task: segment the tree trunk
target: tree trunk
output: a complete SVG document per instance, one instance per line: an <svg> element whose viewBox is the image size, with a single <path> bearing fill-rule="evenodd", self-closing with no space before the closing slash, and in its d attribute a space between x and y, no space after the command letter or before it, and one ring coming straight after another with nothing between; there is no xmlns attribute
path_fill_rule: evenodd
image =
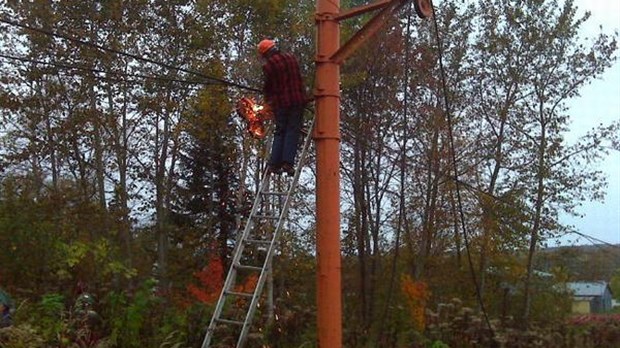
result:
<svg viewBox="0 0 620 348"><path fill-rule="evenodd" d="M101 139L101 124L98 113L96 103L97 98L95 93L94 84L92 84L90 90L90 95L91 121L93 125L94 141L93 141L95 161L96 188L98 203L103 212L107 210L107 205L105 193L105 176L103 158L104 151Z"/></svg>
<svg viewBox="0 0 620 348"><path fill-rule="evenodd" d="M523 325L527 326L529 320L532 297L531 291L533 270L533 261L539 238L539 232L541 223L544 194L544 180L546 176L545 160L546 150L546 122L544 118L543 106L541 102L539 115L541 124L541 131L536 170L536 176L537 182L533 221L533 225L530 234L530 240L527 261L527 271L524 283L524 292Z"/></svg>
<svg viewBox="0 0 620 348"><path fill-rule="evenodd" d="M128 154L128 143L127 98L127 94L124 90L124 104L120 111L120 122L114 120L115 111L114 110L114 96L115 92L110 87L108 90L109 116L111 119L111 126L114 137L113 141L118 169L118 183L115 191L118 201L118 211L120 214L119 239L125 262L127 267L132 267L132 260L130 226L128 199L127 174L128 170L128 164L127 160Z"/></svg>
<svg viewBox="0 0 620 348"><path fill-rule="evenodd" d="M357 138L354 145L354 169L353 167L354 177L353 190L355 207L354 214L354 223L357 242L357 250L359 265L359 269L360 307L360 314L362 323L366 324L368 307L367 309L367 263L366 259L367 251L367 219L365 197L363 190L364 187L362 174L363 168L363 155L362 144Z"/></svg>
<svg viewBox="0 0 620 348"><path fill-rule="evenodd" d="M428 154L425 200L425 205L423 214L422 225L421 240L418 253L418 259L414 268L414 279L420 279L424 277L427 260L430 254L432 244L432 240L435 227L436 205L438 190L439 167L440 161L438 147L439 140L438 115L433 122L433 134Z"/></svg>

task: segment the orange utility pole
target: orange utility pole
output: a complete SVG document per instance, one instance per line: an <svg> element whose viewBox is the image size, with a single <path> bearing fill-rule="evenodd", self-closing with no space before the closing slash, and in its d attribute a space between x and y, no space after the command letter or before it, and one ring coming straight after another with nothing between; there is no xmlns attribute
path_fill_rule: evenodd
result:
<svg viewBox="0 0 620 348"><path fill-rule="evenodd" d="M316 121L315 128L317 184L316 192L317 230L317 306L318 348L342 348L342 308L341 283L340 220L340 65L361 45L380 29L387 19L391 18L408 0L380 0L368 5L359 7L340 13L340 0L317 0L316 13L317 36L315 86L314 90ZM352 17L375 10L380 10L366 25L341 47L340 42L340 21ZM420 18L430 17L432 10L430 0L414 0L415 9Z"/></svg>
<svg viewBox="0 0 620 348"><path fill-rule="evenodd" d="M316 201L317 219L316 223L317 233L317 314L318 348L338 348L342 346L342 320L340 231L340 92L340 65L329 58L340 48L340 32L339 23L336 19L340 9L339 0L318 0L316 11L317 33L315 93L315 123L314 137L316 144L316 166L317 174Z"/></svg>

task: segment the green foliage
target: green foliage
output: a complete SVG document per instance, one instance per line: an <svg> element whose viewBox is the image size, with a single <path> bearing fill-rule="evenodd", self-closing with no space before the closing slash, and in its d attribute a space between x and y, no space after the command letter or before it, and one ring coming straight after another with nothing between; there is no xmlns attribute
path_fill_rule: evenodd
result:
<svg viewBox="0 0 620 348"><path fill-rule="evenodd" d="M67 311L65 307L65 296L58 294L45 294L38 304L31 309L29 321L30 325L37 328L41 335L45 338L46 342L55 342L60 345L63 335L66 331L67 325Z"/></svg>
<svg viewBox="0 0 620 348"><path fill-rule="evenodd" d="M539 323L539 325L546 326L556 322L562 322L570 315L573 298L570 292L567 291L560 286L563 284L549 284L547 283L540 288L536 289L536 294L533 298L531 312L532 321Z"/></svg>
<svg viewBox="0 0 620 348"><path fill-rule="evenodd" d="M58 229L54 222L57 218L50 208L50 201L34 201L28 186L20 191L16 189L27 182L16 179L5 179L0 188L0 244L4 246L4 250L0 255L0 261L4 266L1 272L3 281L13 286L36 287L53 277L56 270L50 272L50 266L57 264L59 257L57 248L59 237Z"/></svg>
<svg viewBox="0 0 620 348"><path fill-rule="evenodd" d="M620 256L616 252L616 247L612 245L582 245L580 246L566 246L554 248L548 248L541 250L537 258L536 265L538 270L550 271L557 276L559 271L561 276L568 281L570 280L597 281L606 281L612 283L619 273L620 269ZM615 296L617 293L612 284L612 290Z"/></svg>
<svg viewBox="0 0 620 348"><path fill-rule="evenodd" d="M435 341L431 344L430 348L450 348L450 346L446 344L441 341Z"/></svg>
<svg viewBox="0 0 620 348"><path fill-rule="evenodd" d="M0 328L0 346L4 348L40 348L49 347L45 342L50 342L44 339L35 328L27 324L23 324L5 328Z"/></svg>
<svg viewBox="0 0 620 348"><path fill-rule="evenodd" d="M132 294L119 293L113 292L101 301L107 304L106 309L102 314L109 322L110 332L110 342L113 344L121 344L125 347L141 347L145 342L148 333L154 333L155 318L152 313L161 303L161 299L155 296L154 293L156 282L152 279L146 281Z"/></svg>
<svg viewBox="0 0 620 348"><path fill-rule="evenodd" d="M64 291L66 296L81 278L92 284L108 284L116 275L130 278L136 275L137 270L126 266L118 257L118 248L113 241L114 237L106 234L97 224L103 213L86 201L76 205L71 196L72 190L68 187L63 196L48 192L40 193L36 199L30 188L26 179L9 177L4 179L0 188L0 243L7 247L0 255L0 262L6 266L0 271L1 278L15 289L28 289L37 288Z"/></svg>
<svg viewBox="0 0 620 348"><path fill-rule="evenodd" d="M169 299L156 295L157 283L154 279L147 279L132 293L111 293L102 300L102 314L108 334L105 339L111 346L136 347L180 347L195 346L203 334L202 329L207 325L203 306L198 305L187 308L183 306L172 306Z"/></svg>
<svg viewBox="0 0 620 348"><path fill-rule="evenodd" d="M93 253L95 264L98 265L99 271L101 276L108 277L121 276L127 279L131 279L137 275L138 270L134 268L129 267L123 262L117 258L117 252L111 243L110 240L102 238L90 244L87 248Z"/></svg>

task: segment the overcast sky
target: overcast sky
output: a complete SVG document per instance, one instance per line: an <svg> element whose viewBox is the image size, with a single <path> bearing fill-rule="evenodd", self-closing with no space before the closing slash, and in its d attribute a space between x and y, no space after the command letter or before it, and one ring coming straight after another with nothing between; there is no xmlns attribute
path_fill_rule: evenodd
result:
<svg viewBox="0 0 620 348"><path fill-rule="evenodd" d="M620 120L620 63L617 62L598 80L583 88L580 97L570 102L571 131L567 138L569 142L584 134L589 130L601 123L608 124L615 120ZM564 217L563 222L572 224L582 233L612 244L620 244L620 153L613 151L600 167L607 174L609 183L606 200L602 203L592 202L586 202L580 210L586 216L580 219ZM575 0L575 5L582 11L591 11L592 16L582 29L585 36L593 37L602 31L609 34L620 31L620 0ZM574 235L562 239L562 244L591 244L588 240Z"/></svg>

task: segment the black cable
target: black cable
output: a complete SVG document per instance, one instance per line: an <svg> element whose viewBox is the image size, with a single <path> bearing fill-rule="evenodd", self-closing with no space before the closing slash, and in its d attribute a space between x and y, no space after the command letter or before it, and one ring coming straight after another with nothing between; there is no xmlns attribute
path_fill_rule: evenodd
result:
<svg viewBox="0 0 620 348"><path fill-rule="evenodd" d="M25 29L60 38L90 47L108 52L125 56L164 67L170 69L184 72L198 76L205 79L220 83L220 84L256 92L262 92L261 90L215 77L206 75L196 71L174 66L166 63L156 61L152 59L114 49L88 42L65 35L39 28L35 28L0 16L0 22Z"/></svg>
<svg viewBox="0 0 620 348"><path fill-rule="evenodd" d="M482 194L494 200L507 206L512 208L521 210L526 209L531 214L532 210L526 207L516 207L513 203L501 198L475 186L469 183L449 175L444 175L444 179L439 182L439 185L442 185L448 181L454 182L458 181L458 184L462 185L469 190L478 194ZM620 248L620 245L616 245L602 240L598 240L603 244L614 247ZM596 238L580 232L573 231L567 233L573 233L581 235L586 238ZM397 157L389 154L384 154L387 158L393 161L398 161ZM421 170L424 171L424 169Z"/></svg>
<svg viewBox="0 0 620 348"><path fill-rule="evenodd" d="M529 213L533 213L533 210L530 208L522 206L517 207L513 203L508 201L489 192L485 191L470 184L457 178L450 177L446 177L446 179L444 182L449 180L462 185L477 194L481 194L487 196L492 199L507 206L516 210L525 210ZM587 239L591 242L596 241L607 246L616 248L620 249L620 245L613 244L609 242L605 241L584 233L576 231L570 231L564 234L576 234L581 236ZM441 181L440 184L444 184Z"/></svg>
<svg viewBox="0 0 620 348"><path fill-rule="evenodd" d="M195 85L204 84L209 85L213 85L213 83L207 82L183 80L159 76L151 76L139 74L133 74L117 72L112 72L76 65L71 65L60 63L42 61L25 57L20 57L2 54L0 54L0 58L19 61L25 63L31 63L43 65L47 65L66 70L78 70L88 72L99 73L124 77L157 80L168 82L174 82ZM136 83L140 81L122 80L116 80L108 77L96 76L92 76L98 79Z"/></svg>
<svg viewBox="0 0 620 348"><path fill-rule="evenodd" d="M478 282L476 273L473 267L473 263L469 245L469 240L466 227L459 181L458 176L457 162L454 142L452 117L450 111L449 102L447 92L447 85L445 73L443 66L443 49L439 34L434 3L430 0L434 25L435 33L438 49L439 64L444 98L444 102L451 156L454 171L455 187L459 212L466 251L471 276L475 286L477 299L489 330L494 340L495 333L492 327L482 299L480 285Z"/></svg>
<svg viewBox="0 0 620 348"><path fill-rule="evenodd" d="M596 245L595 241L596 242L600 244L606 245L606 246L620 249L620 245L613 244L584 233L576 231L571 231L567 233L569 233L578 235L585 238L593 244Z"/></svg>

